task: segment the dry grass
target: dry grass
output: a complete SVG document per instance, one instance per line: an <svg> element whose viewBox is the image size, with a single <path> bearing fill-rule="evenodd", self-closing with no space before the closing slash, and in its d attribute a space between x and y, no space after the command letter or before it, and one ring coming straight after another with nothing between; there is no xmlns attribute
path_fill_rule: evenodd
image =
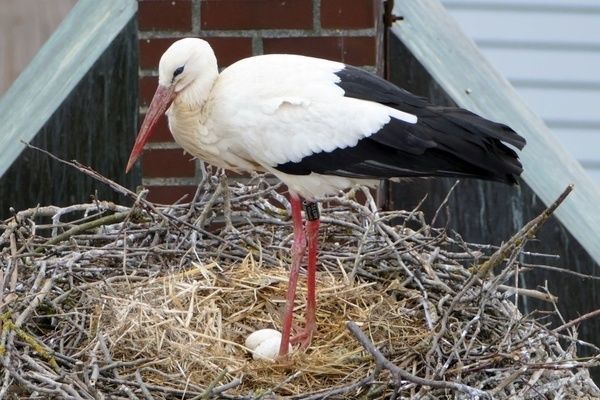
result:
<svg viewBox="0 0 600 400"><path fill-rule="evenodd" d="M161 373L150 370L144 375L145 381L168 386L173 375L197 385L207 384L224 372L223 381L244 375L243 383L233 392L242 393L266 391L278 385L294 372L301 371L299 376L279 387L278 393L287 395L305 393L316 387L335 386L364 377L372 367L372 361L345 327L348 320L358 322L375 343L382 345L399 359L408 359L419 354L419 345L430 335L411 307L405 307L412 299L395 300L393 288L384 288L374 283L350 283L343 275L321 274L318 284L318 331L308 352L296 351L290 359L273 362L252 360L243 344L246 337L255 330L267 327L281 327L279 319L283 308L287 281L287 270L282 267L270 268L258 267L250 255L241 263L224 268L215 263L196 264L184 272L140 282L108 284L93 289L85 294L95 309L91 323L90 336L104 335L114 360L149 359ZM303 306L297 309L297 320L301 321ZM299 287L300 299L305 297L304 287ZM427 347L420 345L422 353Z"/></svg>

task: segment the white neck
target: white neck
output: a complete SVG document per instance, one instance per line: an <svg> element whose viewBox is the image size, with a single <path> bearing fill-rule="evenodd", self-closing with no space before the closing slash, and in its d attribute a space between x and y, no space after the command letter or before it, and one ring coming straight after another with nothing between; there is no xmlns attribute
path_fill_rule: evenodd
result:
<svg viewBox="0 0 600 400"><path fill-rule="evenodd" d="M204 104L210 95L215 82L219 74L216 64L213 70L213 68L203 71L201 76L197 78L180 91L178 93L175 99L175 103L178 105L185 106L192 108L199 108Z"/></svg>

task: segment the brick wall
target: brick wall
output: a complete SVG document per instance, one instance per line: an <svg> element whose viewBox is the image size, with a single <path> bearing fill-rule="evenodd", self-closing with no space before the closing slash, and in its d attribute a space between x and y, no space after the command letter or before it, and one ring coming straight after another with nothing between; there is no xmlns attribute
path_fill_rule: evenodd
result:
<svg viewBox="0 0 600 400"><path fill-rule="evenodd" d="M215 51L221 69L240 59L254 55L273 53L295 53L330 59L364 67L377 72L382 71L383 63L381 26L382 16L381 0L139 0L138 23L139 27L140 75L139 82L140 122L157 85L157 66L161 55L173 41L187 36L201 37L208 41ZM143 184L150 189L149 200L167 203L176 201L186 194L193 194L200 177L199 165L181 150L170 135L165 119L147 147L142 162Z"/></svg>

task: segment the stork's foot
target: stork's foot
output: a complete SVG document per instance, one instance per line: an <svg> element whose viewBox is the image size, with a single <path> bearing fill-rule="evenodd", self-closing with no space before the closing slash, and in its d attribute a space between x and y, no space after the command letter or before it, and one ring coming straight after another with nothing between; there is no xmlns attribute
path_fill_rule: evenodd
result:
<svg viewBox="0 0 600 400"><path fill-rule="evenodd" d="M313 335L316 331L316 324L313 320L313 322L308 322L304 329L299 330L297 334L290 338L290 342L294 345L300 344L299 345L301 349L305 349L309 347L311 343Z"/></svg>
<svg viewBox="0 0 600 400"><path fill-rule="evenodd" d="M286 340L282 337L282 342L288 343L294 346L298 345L300 349L305 349L309 347L311 343L313 337L316 331L316 324L314 321L309 323L303 328L298 328L294 327L293 330L295 334L291 336ZM281 358L286 357L288 353L283 346L280 349L278 357Z"/></svg>

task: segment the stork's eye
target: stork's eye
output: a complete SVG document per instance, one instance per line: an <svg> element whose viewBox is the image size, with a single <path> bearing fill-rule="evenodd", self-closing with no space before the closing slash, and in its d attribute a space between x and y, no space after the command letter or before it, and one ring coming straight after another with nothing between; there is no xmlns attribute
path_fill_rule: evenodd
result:
<svg viewBox="0 0 600 400"><path fill-rule="evenodd" d="M174 78L182 73L184 69L184 66L181 66L176 69L175 70L173 73L173 78Z"/></svg>

